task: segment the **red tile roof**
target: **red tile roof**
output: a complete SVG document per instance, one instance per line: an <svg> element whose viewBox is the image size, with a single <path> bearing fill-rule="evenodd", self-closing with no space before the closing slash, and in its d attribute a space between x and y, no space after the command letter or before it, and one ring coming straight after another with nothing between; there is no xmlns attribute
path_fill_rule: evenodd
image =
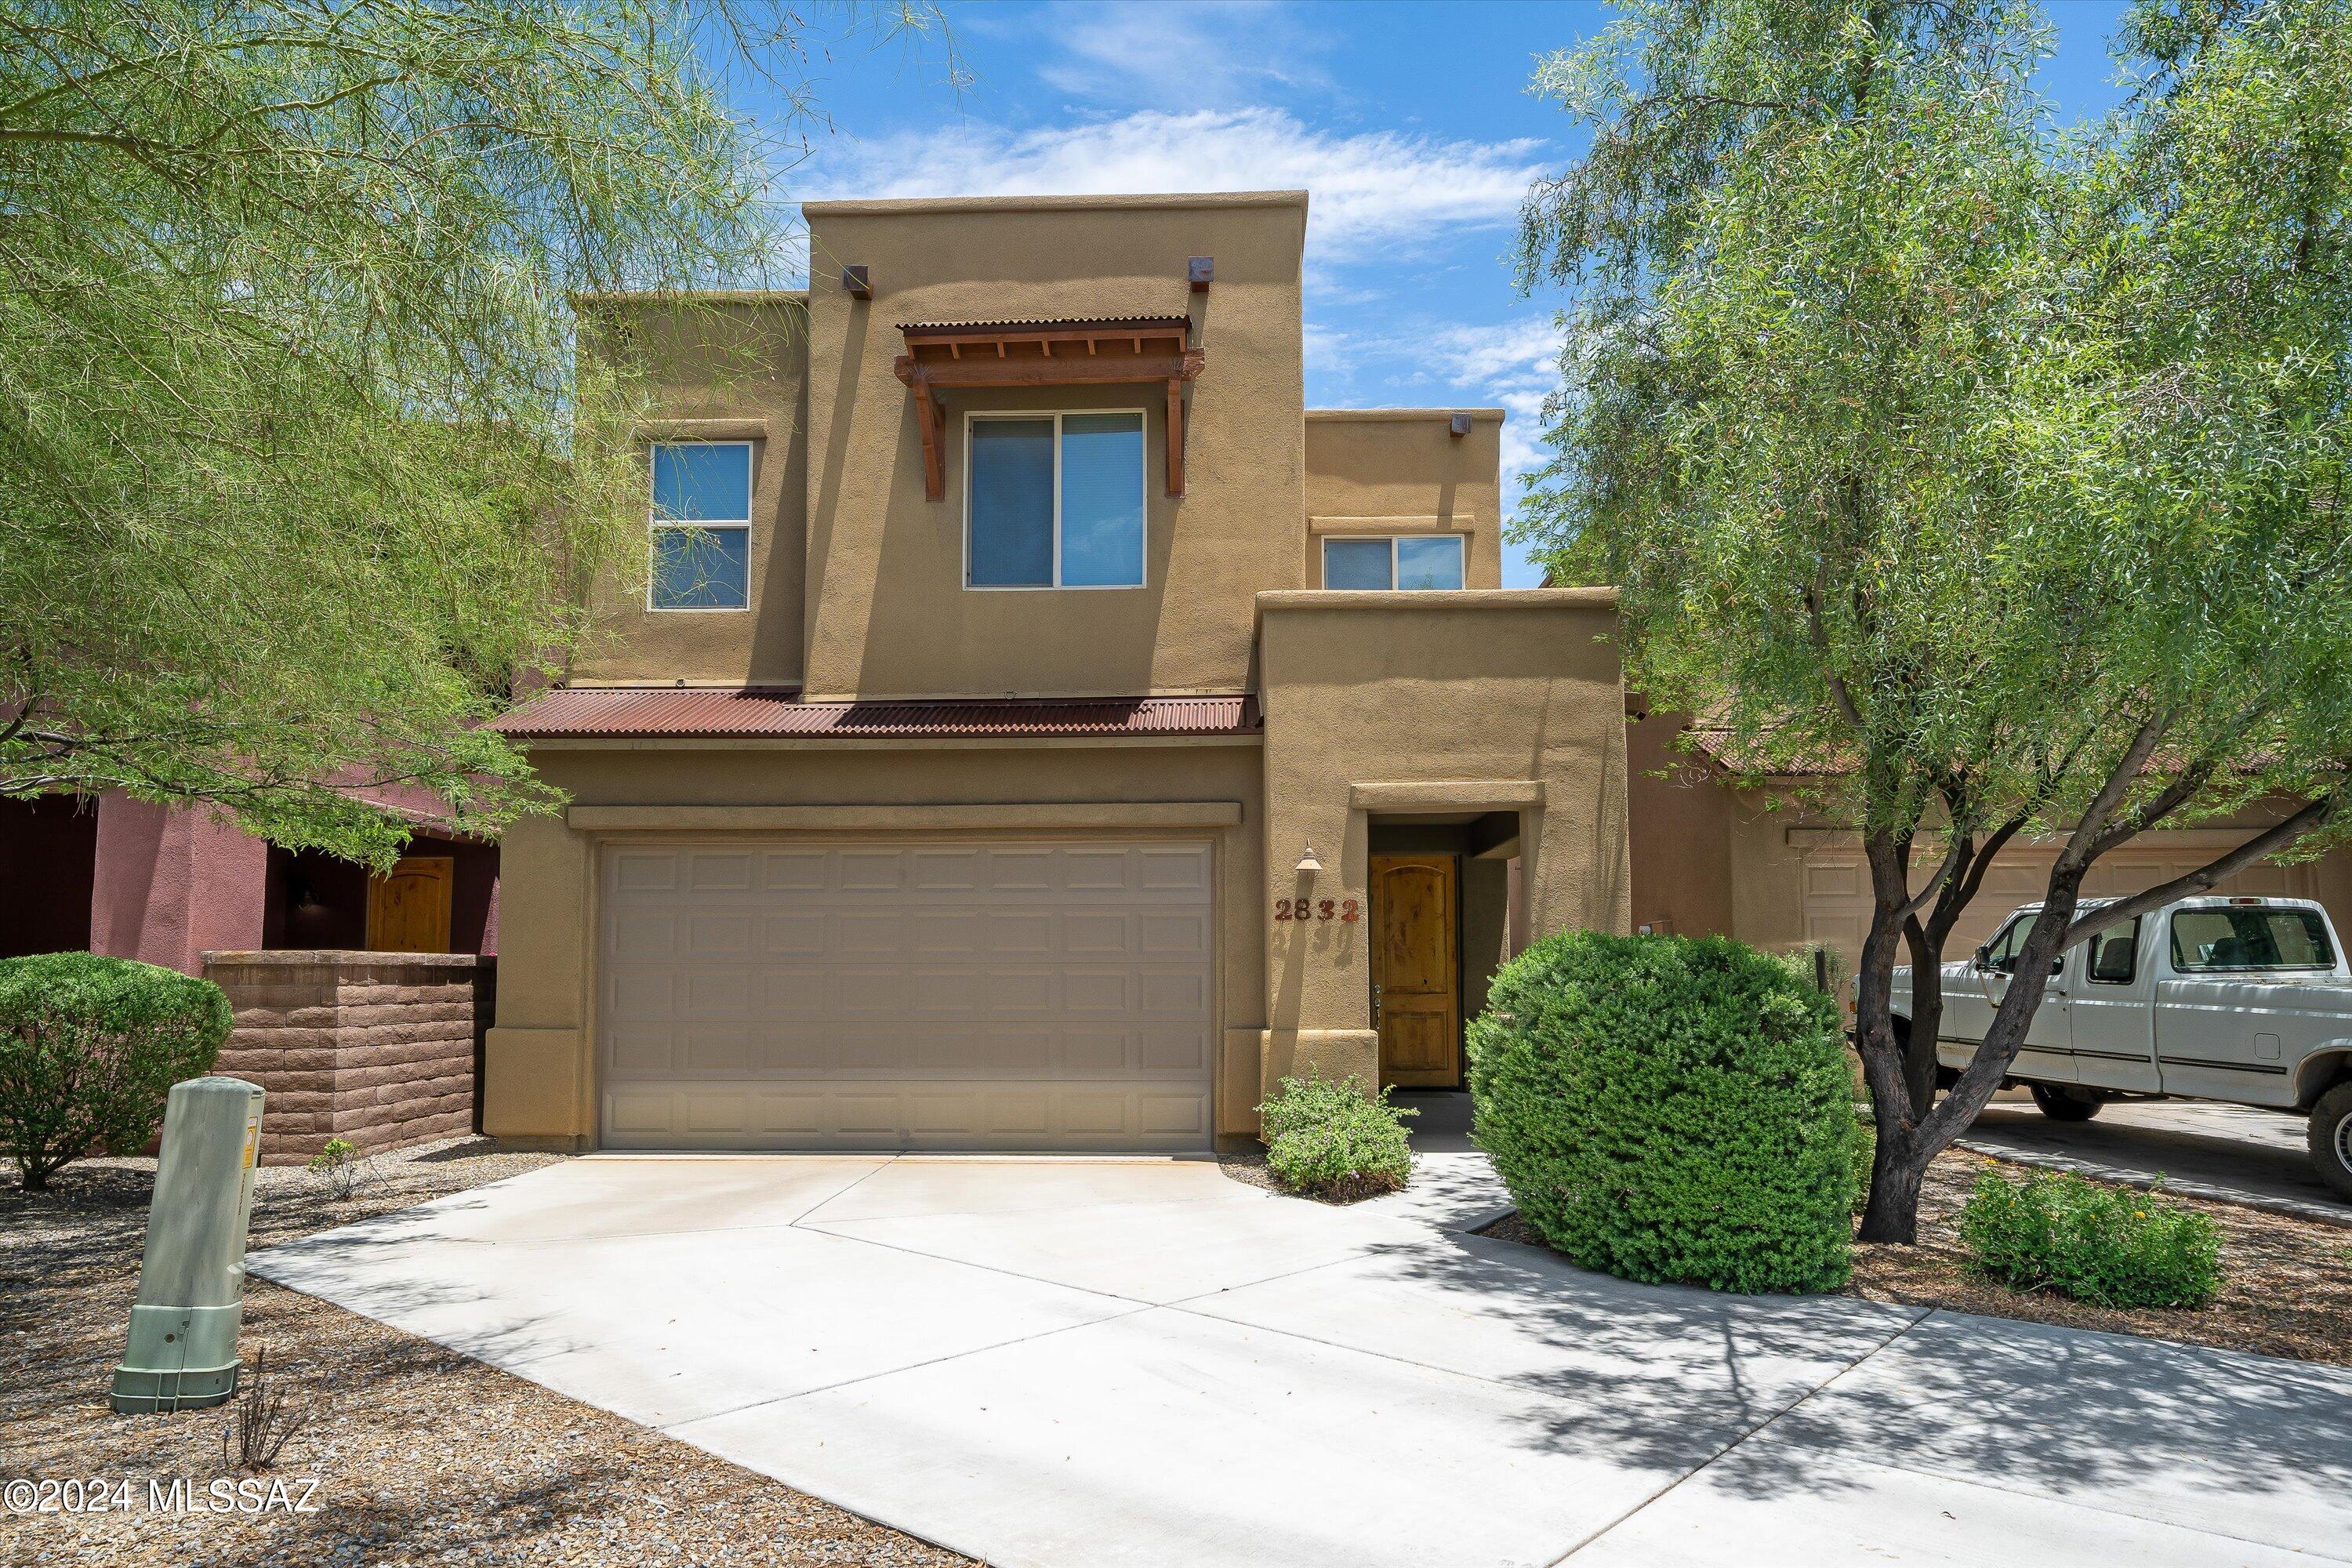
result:
<svg viewBox="0 0 2352 1568"><path fill-rule="evenodd" d="M957 738L1075 735L1209 735L1257 733L1264 727L1256 700L1246 694L1102 699L1022 699L939 700L803 701L794 692L769 689L549 689L494 721L491 728L513 739L774 737Z"/></svg>

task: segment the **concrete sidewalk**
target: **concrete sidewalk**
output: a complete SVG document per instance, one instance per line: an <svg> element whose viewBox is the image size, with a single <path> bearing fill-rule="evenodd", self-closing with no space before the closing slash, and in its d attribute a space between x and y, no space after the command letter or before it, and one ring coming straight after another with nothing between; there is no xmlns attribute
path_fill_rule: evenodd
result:
<svg viewBox="0 0 2352 1568"><path fill-rule="evenodd" d="M1756 1299L1637 1286L1577 1270L1550 1254L1451 1230L1485 1197L1474 1152L1435 1150L1415 1194L1338 1210L1236 1184L1205 1160L592 1156L257 1255L254 1272L426 1336L897 1527L1001 1565L1382 1565L1979 1563L1988 1567L2352 1562L2352 1371L1833 1298Z"/></svg>

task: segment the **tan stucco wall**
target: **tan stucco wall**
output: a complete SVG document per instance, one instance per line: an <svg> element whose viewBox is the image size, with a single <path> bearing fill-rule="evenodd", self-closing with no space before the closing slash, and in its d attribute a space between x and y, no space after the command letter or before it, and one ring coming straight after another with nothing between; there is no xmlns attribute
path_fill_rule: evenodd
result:
<svg viewBox="0 0 2352 1568"><path fill-rule="evenodd" d="M1805 870L1808 855L1830 851L1850 858L1851 819L1811 802L1815 792L1792 786L1734 787L1720 780L1702 784L1703 764L1679 752L1675 784L1635 783L1632 794L1636 921L1658 907L1677 911L1673 930L1681 934L1719 932L1768 950L1784 950L1806 942ZM2000 857L1969 915L1971 928L2039 895L2039 877L2055 846L2043 842L2015 845ZM2316 895L2341 930L2352 930L2352 851L2338 849L2312 867ZM2254 828L2278 819L2293 803L2272 801L2227 818L2198 824L2189 843L2219 853L2203 836L2214 831ZM1634 759L1658 754L1647 730L1666 721L1654 719L1633 728ZM2185 841L2161 831L2133 841L2132 849L2164 849Z"/></svg>
<svg viewBox="0 0 2352 1568"><path fill-rule="evenodd" d="M1219 992L1228 1058L1218 1067L1217 1124L1224 1134L1254 1129L1265 978L1256 894L1265 881L1260 860L1263 771L1255 744L1115 746L1057 744L1038 746L891 748L875 747L541 749L532 755L542 776L572 795L573 812L591 821L605 806L657 808L635 819L657 820L660 810L698 837L727 836L694 808L861 805L937 808L943 836L972 834L969 807L997 806L998 831L1055 837L1174 836L1212 838L1218 857ZM589 1141L595 1132L596 865L600 844L614 835L541 816L509 829L502 873L499 1024L488 1044L484 1091L485 1131L512 1140ZM1240 820L1231 826L1072 829L1066 805L1232 802ZM924 830L910 825L857 830L856 837Z"/></svg>
<svg viewBox="0 0 2352 1568"><path fill-rule="evenodd" d="M1354 899L1367 910L1369 799L1415 811L1487 810L1520 797L1524 891L1536 934L1578 926L1625 931L1630 918L1623 705L1613 594L1606 590L1536 590L1450 595L1269 594L1258 598L1265 715L1266 873L1261 898ZM1269 1022L1264 1070L1269 1079L1309 1059L1331 1073L1376 1073L1376 1042L1370 1034L1368 926L1320 921L1267 923L1265 953ZM1326 869L1307 887L1294 867L1310 843ZM1426 785L1417 793L1377 786Z"/></svg>
<svg viewBox="0 0 2352 1568"><path fill-rule="evenodd" d="M1303 523L1303 410L1300 270L1307 203L1303 192L1217 196L809 204L812 260L807 689L812 697L1235 691L1250 685L1250 595L1299 583ZM975 408L1147 409L1148 582L1140 590L971 592L963 588L964 416ZM1189 313L1206 366L1188 390L1185 497L1165 495L1163 386L948 392L944 500L927 500L912 395L893 374L900 322ZM874 299L855 300L838 282L845 263L868 267ZM1186 258L1213 256L1215 279L1205 294L1187 291Z"/></svg>
<svg viewBox="0 0 2352 1568"><path fill-rule="evenodd" d="M1711 763L1674 745L1685 721L1680 714L1654 714L1627 723L1633 924L1679 934L1728 933L1735 930L1732 848L1733 798Z"/></svg>
<svg viewBox="0 0 2352 1568"><path fill-rule="evenodd" d="M1472 590L1501 586L1500 437L1505 415L1502 409L1462 410L1472 415L1472 431L1460 438L1450 434L1451 409L1385 409L1381 410L1309 410L1305 416L1305 507L1310 522L1302 577L1307 587L1322 587L1320 538L1332 534L1465 533L1465 582Z"/></svg>
<svg viewBox="0 0 2352 1568"><path fill-rule="evenodd" d="M594 592L595 634L572 664L572 677L583 681L698 681L790 685L801 679L806 554L806 294L772 293L654 305L624 298L583 301L583 354L612 356L646 367L651 416L639 431L645 440L751 440L753 444L753 489L747 610L653 611L646 606L641 566L627 585L606 580ZM645 502L650 521L650 476Z"/></svg>

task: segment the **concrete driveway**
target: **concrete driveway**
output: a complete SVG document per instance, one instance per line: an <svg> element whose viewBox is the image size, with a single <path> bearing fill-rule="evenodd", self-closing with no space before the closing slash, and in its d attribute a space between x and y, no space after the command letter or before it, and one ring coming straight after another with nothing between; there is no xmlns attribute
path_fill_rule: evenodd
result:
<svg viewBox="0 0 2352 1568"><path fill-rule="evenodd" d="M1633 1285L1578 1271L1546 1252L1455 1232L1494 1192L1473 1152L1380 1205L1332 1210L1235 1183L1205 1160L592 1156L256 1255L255 1272L444 1343L915 1534L1002 1565L1395 1565L1966 1563L1990 1567L2352 1562L2352 1372L2243 1355L1834 1299L1750 1299Z"/></svg>
<svg viewBox="0 0 2352 1568"><path fill-rule="evenodd" d="M2352 1204L2336 1195L2309 1161L2306 1117L2256 1108L2194 1101L2123 1101L2108 1104L2089 1122L2059 1122L2043 1116L2022 1093L2002 1094L1986 1108L1963 1141L1967 1146L2049 1167L2143 1184L2160 1176L2171 1191L2224 1199L2352 1227Z"/></svg>

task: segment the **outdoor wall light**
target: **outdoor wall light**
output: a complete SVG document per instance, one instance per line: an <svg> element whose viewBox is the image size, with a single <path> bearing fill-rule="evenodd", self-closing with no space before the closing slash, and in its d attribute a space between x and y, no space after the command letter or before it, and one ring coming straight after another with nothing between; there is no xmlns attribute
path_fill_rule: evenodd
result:
<svg viewBox="0 0 2352 1568"><path fill-rule="evenodd" d="M1310 879L1323 870L1323 866L1308 841L1295 868L1299 876Z"/></svg>

